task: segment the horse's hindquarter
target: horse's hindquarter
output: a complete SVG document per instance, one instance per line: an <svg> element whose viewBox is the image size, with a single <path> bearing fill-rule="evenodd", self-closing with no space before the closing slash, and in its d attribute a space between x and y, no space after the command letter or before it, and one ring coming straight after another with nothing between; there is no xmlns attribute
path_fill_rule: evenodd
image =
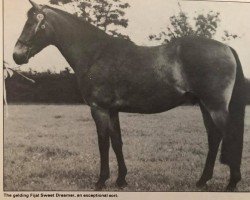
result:
<svg viewBox="0 0 250 200"><path fill-rule="evenodd" d="M226 108L228 107L231 97L235 80L236 74L236 62L234 56L231 51L229 47L219 42L212 40L200 38L185 38L180 41L180 49L179 56L182 62L182 67L184 75L190 87L190 91L195 93L202 102L207 104L206 106L212 109L218 109L222 107L222 106Z"/></svg>

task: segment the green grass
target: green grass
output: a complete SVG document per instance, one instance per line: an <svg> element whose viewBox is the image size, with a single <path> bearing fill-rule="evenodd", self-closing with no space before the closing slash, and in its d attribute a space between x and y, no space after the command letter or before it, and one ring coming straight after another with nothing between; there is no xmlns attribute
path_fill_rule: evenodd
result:
<svg viewBox="0 0 250 200"><path fill-rule="evenodd" d="M9 110L9 116L5 121L4 144L4 190L8 191L27 190L73 190L90 191L94 189L94 184L98 178L99 170L99 155L96 130L88 107L79 105L10 105ZM194 186L203 169L207 151L207 139L199 108L186 106L177 108L161 114L145 115L120 113L120 118L122 131L124 155L128 170L127 181L130 185L121 191L223 191L228 181L229 171L227 167L220 164L217 158L213 178L205 189L198 189ZM238 185L238 191L250 191L250 110L248 106L246 114L245 138L242 165L242 180ZM113 151L110 151L110 163L111 177L107 182L107 186L105 190L116 191L115 182L117 175L117 165Z"/></svg>

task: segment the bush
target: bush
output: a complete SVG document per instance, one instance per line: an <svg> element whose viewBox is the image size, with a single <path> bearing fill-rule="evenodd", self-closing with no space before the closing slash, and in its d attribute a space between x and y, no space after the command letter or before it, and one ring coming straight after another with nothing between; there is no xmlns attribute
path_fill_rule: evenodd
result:
<svg viewBox="0 0 250 200"><path fill-rule="evenodd" d="M58 74L54 74L50 72L36 73L30 72L32 71L28 72L22 73L36 82L34 84L26 80L22 77L16 74L14 74L12 78L8 78L6 81L7 99L9 103L56 103L75 104L84 103L80 93L75 76L74 74L71 74L66 70Z"/></svg>

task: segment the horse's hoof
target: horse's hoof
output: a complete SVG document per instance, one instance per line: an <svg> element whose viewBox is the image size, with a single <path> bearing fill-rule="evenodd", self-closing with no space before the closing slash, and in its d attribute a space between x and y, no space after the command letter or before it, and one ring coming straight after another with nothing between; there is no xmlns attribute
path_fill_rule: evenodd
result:
<svg viewBox="0 0 250 200"><path fill-rule="evenodd" d="M208 181L200 180L196 182L196 187L201 189L202 188L206 187L207 186L207 182Z"/></svg>
<svg viewBox="0 0 250 200"><path fill-rule="evenodd" d="M127 183L125 179L117 179L116 183L117 187L121 188L122 189L126 187L127 187L128 184Z"/></svg>
<svg viewBox="0 0 250 200"><path fill-rule="evenodd" d="M104 187L105 189L105 183L101 181L98 181L95 185L95 191L101 191Z"/></svg>
<svg viewBox="0 0 250 200"><path fill-rule="evenodd" d="M236 184L233 183L229 183L227 187L226 188L226 192L235 192L236 190Z"/></svg>

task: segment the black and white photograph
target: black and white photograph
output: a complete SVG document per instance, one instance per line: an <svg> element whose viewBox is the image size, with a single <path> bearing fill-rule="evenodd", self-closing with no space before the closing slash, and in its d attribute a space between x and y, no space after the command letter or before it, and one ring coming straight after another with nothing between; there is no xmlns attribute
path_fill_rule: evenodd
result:
<svg viewBox="0 0 250 200"><path fill-rule="evenodd" d="M250 190L250 16L250 1L204 0L3 0L3 59L2 64L3 80L3 150L3 168L2 173L4 197L18 197L35 198L35 192L39 192L37 197L52 197L66 198L77 197L78 192L95 192L100 195L106 193L112 195L107 197L114 198L121 193L162 192L166 195L171 192L217 193L224 194L248 194ZM49 196L43 195L42 191L49 192ZM11 192L23 192L16 196Z"/></svg>

